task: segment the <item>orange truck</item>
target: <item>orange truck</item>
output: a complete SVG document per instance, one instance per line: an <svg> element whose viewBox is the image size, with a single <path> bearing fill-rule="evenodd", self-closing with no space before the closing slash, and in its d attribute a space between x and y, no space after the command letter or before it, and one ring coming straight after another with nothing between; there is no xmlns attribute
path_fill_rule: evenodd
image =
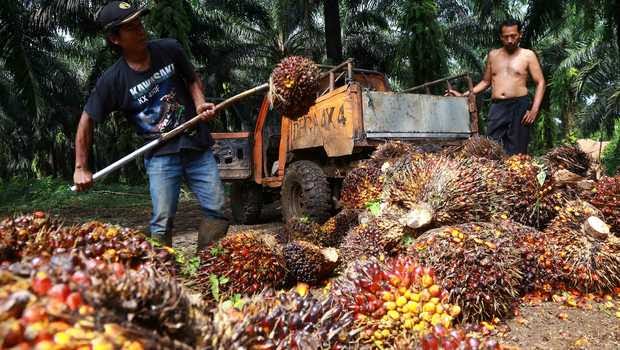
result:
<svg viewBox="0 0 620 350"><path fill-rule="evenodd" d="M306 115L294 120L271 110L267 96L263 99L253 132L229 132L212 134L215 140L214 152L223 182L231 183L231 204L234 222L245 224L255 223L259 218L263 204L279 197L283 220L288 220L294 217L307 217L321 222L330 217L338 206L339 191L344 177L358 162L369 157L376 146L384 142L394 140L424 144L457 144L478 133L476 104L474 98L436 96L429 92L439 84L450 85L454 80L464 79L471 91L472 83L468 75L449 77L399 92L393 92L384 74L374 71L355 68L350 60L334 67L321 66L325 73L314 104Z"/></svg>

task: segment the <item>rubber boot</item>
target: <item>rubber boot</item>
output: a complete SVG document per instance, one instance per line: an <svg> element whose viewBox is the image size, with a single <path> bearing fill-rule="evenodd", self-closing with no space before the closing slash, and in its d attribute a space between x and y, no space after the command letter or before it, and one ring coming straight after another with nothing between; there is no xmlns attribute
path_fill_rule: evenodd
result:
<svg viewBox="0 0 620 350"><path fill-rule="evenodd" d="M166 231L165 234L161 234L155 233L157 234L151 234L151 238L156 241L165 246L173 247L172 246L172 232L170 231Z"/></svg>
<svg viewBox="0 0 620 350"><path fill-rule="evenodd" d="M228 230L229 225L229 221L224 219L218 219L209 217L202 220L199 231L197 245L197 253L203 249L210 243L218 240L226 235Z"/></svg>

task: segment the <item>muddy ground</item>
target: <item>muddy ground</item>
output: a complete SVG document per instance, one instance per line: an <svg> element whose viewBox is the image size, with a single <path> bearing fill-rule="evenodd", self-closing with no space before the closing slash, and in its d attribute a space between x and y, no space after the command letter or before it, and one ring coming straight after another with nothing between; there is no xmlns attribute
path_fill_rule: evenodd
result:
<svg viewBox="0 0 620 350"><path fill-rule="evenodd" d="M613 300L593 300L588 302L586 307L572 307L561 301L539 303L535 305L522 304L519 309L520 315L509 320L504 324L499 324L493 332L500 332L498 338L502 343L522 349L620 349L620 295L615 295ZM150 207L99 209L86 210L72 208L55 211L69 222L82 222L90 220L98 220L147 231L150 212ZM175 226L174 246L191 255L195 249L197 230L200 220L200 209L195 201L187 200L180 203ZM264 208L262 224L250 226L254 229L269 231L280 226L279 205L276 203ZM231 226L229 233L241 230L245 226Z"/></svg>

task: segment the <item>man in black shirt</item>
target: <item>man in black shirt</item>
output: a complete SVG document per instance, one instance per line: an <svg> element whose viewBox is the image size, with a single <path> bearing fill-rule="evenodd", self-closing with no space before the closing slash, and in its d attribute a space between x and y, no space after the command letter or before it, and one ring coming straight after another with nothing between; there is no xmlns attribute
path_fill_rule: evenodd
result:
<svg viewBox="0 0 620 350"><path fill-rule="evenodd" d="M148 40L140 17L148 13L148 9L136 8L125 2L115 1L103 7L97 15L97 20L104 28L108 45L123 55L117 62L107 69L99 79L87 102L80 119L76 139L76 162L74 182L80 192L92 186L92 174L88 167L88 154L91 146L94 123L103 121L112 111L122 111L135 128L137 133L147 140L155 139L198 114L206 121L214 117L214 105L205 101L201 82L179 43L172 39ZM197 249L203 248L209 241L225 235L229 223L222 214L223 190L216 163L210 148L213 141L205 123L200 123L193 132L179 136L144 156L148 177L153 209L150 225L151 236L167 245L172 245L172 228L177 206L182 177L184 178L198 199L205 217L201 225Z"/></svg>

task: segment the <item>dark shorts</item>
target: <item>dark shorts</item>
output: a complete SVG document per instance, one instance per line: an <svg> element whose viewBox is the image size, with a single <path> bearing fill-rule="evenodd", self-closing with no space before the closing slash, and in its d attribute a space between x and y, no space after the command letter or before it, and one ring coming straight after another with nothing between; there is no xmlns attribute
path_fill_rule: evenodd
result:
<svg viewBox="0 0 620 350"><path fill-rule="evenodd" d="M487 136L501 144L506 152L510 155L519 153L526 154L530 137L530 126L523 125L521 122L526 112L530 109L532 99L528 96L512 98L502 100L494 100L490 108L487 126Z"/></svg>

